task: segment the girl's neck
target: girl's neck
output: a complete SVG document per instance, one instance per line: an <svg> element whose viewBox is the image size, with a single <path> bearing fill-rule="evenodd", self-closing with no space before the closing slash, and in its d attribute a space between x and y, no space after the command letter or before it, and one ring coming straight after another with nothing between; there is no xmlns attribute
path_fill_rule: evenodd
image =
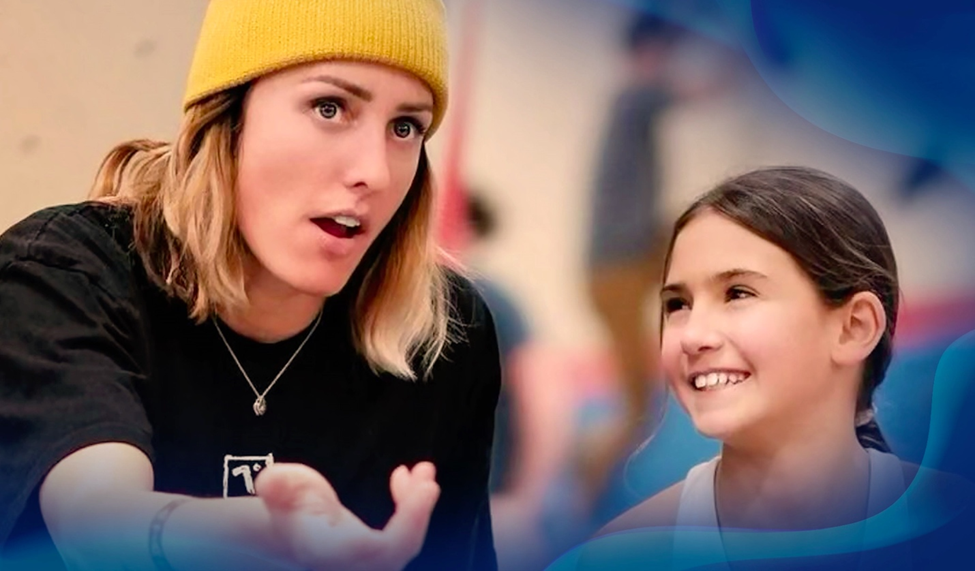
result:
<svg viewBox="0 0 975 571"><path fill-rule="evenodd" d="M869 456L858 442L850 419L849 428L832 433L822 430L800 435L785 436L769 442L764 446L746 446L724 445L715 480L716 507L722 527L756 529L813 529L830 527L862 520L866 515L869 492Z"/></svg>
<svg viewBox="0 0 975 571"><path fill-rule="evenodd" d="M236 333L263 343L273 343L292 337L312 324L325 303L324 297L311 295L298 291L269 274L266 270L248 272L246 287L248 302L246 306L238 309L218 312L220 317Z"/></svg>

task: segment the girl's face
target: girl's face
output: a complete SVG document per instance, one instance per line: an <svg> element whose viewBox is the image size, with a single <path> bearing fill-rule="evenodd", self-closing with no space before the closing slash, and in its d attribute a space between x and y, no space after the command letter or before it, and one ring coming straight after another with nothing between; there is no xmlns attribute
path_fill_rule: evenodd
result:
<svg viewBox="0 0 975 571"><path fill-rule="evenodd" d="M704 211L685 226L676 239L662 295L664 317L661 363L669 383L701 434L726 441L743 437L768 438L812 420L823 407L847 406L852 394L846 383L831 382L831 339L835 339L839 322L820 297L812 282L787 252L719 214Z"/></svg>
<svg viewBox="0 0 975 571"><path fill-rule="evenodd" d="M341 290L370 246L400 206L416 176L426 129L432 121L433 94L420 80L402 71L376 64L329 61L296 66L257 80L245 98L239 148L236 207L238 225L252 256L250 269L296 293L326 297Z"/></svg>

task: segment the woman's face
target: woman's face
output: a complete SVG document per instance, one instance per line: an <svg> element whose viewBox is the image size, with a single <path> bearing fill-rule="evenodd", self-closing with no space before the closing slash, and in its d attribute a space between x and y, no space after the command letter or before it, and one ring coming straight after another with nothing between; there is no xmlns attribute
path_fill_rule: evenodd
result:
<svg viewBox="0 0 975 571"><path fill-rule="evenodd" d="M816 418L826 407L850 407L850 399L855 400L855 388L841 382L832 382L831 339L835 339L838 322L833 312L822 301L813 283L787 252L721 215L706 211L692 220L677 236L662 296L664 318L661 361L666 377L700 433L726 441L747 437L769 438Z"/></svg>
<svg viewBox="0 0 975 571"><path fill-rule="evenodd" d="M249 270L303 295L328 296L340 292L370 246L401 205L416 176L425 133L432 120L433 96L425 84L410 74L378 64L338 61L326 61L297 66L256 80L245 99L239 146L236 206L238 227L251 253Z"/></svg>

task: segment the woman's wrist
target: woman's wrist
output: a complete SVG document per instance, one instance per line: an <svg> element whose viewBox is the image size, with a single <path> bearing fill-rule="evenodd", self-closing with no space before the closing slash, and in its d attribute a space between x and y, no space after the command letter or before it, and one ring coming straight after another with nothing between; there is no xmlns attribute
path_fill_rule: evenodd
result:
<svg viewBox="0 0 975 571"><path fill-rule="evenodd" d="M190 501L193 498L185 497L179 497L171 501L161 508L155 515L150 523L148 543L149 547L149 553L155 569L158 571L175 571L166 556L162 543L162 538L166 523L172 513L180 506Z"/></svg>
<svg viewBox="0 0 975 571"><path fill-rule="evenodd" d="M295 569L289 550L280 534L272 527L270 516L262 500L256 497L235 498L198 498L172 511L164 523L164 527L160 536L162 551L169 567L161 567L157 564L156 569L174 569L178 571L193 571L199 569L230 568L239 570L260 569Z"/></svg>

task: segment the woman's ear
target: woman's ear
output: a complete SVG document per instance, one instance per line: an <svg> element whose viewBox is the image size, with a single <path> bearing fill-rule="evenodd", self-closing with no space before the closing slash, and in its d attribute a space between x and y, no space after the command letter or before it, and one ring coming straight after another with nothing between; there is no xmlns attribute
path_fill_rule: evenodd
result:
<svg viewBox="0 0 975 571"><path fill-rule="evenodd" d="M866 360L879 342L886 330L886 314L882 304L877 295L871 292L857 292L844 305L837 309L836 315L839 320L839 335L835 342L832 355L834 362L840 365L855 365Z"/></svg>

